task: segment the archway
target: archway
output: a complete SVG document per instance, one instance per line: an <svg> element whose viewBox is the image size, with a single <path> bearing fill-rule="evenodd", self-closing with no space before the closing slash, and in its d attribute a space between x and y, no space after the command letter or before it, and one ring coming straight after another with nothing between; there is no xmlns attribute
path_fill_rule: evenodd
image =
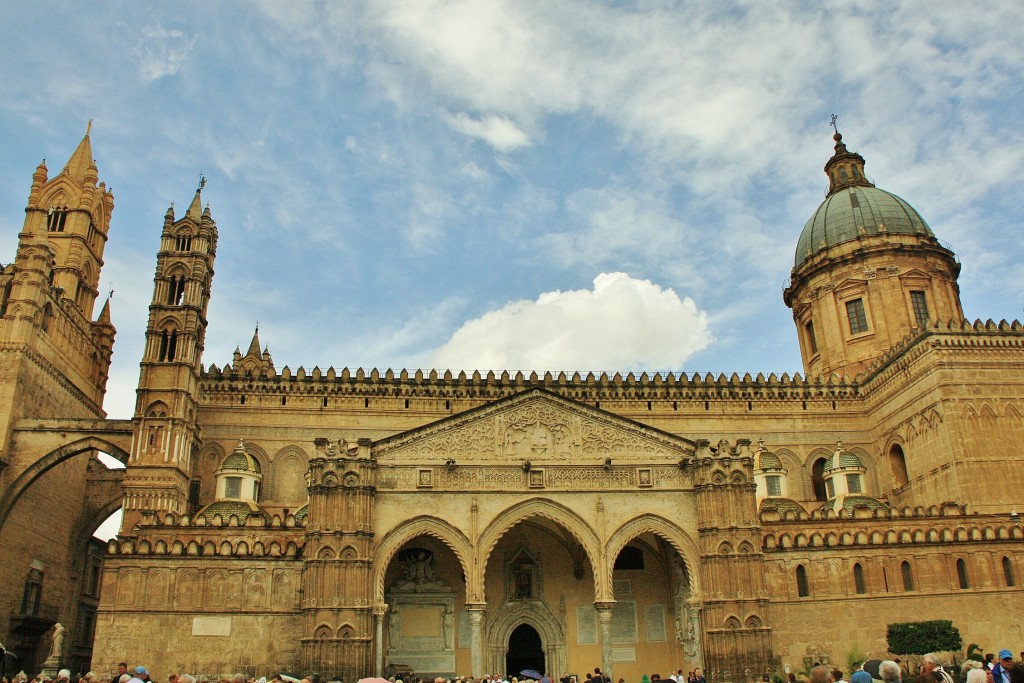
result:
<svg viewBox="0 0 1024 683"><path fill-rule="evenodd" d="M815 460L812 465L811 472L811 482L815 501L825 501L828 499L824 475L824 469L828 458L821 457Z"/></svg>
<svg viewBox="0 0 1024 683"><path fill-rule="evenodd" d="M504 671L507 676L518 676L521 671L529 669L542 674L546 673L543 645L539 632L528 624L524 623L516 627L509 636Z"/></svg>
<svg viewBox="0 0 1024 683"><path fill-rule="evenodd" d="M614 590L613 645L632 655L615 661L615 676L632 680L651 670L691 670L703 664L701 628L701 592L699 584L699 548L693 539L678 526L661 517L648 514L630 520L613 533L607 545L611 585Z"/></svg>
<svg viewBox="0 0 1024 683"><path fill-rule="evenodd" d="M402 674L406 665L422 677L453 677L460 668L464 671L469 660L468 630L460 615L465 614L466 596L466 579L461 558L453 550L447 537L443 541L435 534L420 528L421 533L408 537L392 552L381 576L387 613L382 615L383 623L379 662L385 674Z"/></svg>

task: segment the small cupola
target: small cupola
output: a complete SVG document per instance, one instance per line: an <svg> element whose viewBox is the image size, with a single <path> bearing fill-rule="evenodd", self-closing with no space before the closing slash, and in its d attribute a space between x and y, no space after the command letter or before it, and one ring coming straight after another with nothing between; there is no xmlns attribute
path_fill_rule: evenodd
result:
<svg viewBox="0 0 1024 683"><path fill-rule="evenodd" d="M218 499L233 500L248 500L254 502L258 502L263 475L258 461L247 450L242 439L238 445L229 455L225 457L215 474L216 482L216 495Z"/></svg>
<svg viewBox="0 0 1024 683"><path fill-rule="evenodd" d="M865 159L858 153L849 151L843 141L842 135L837 130L833 136L835 143L835 153L827 162L824 169L830 180L829 195L848 187L858 186L865 187L874 187L874 183L869 181L864 173Z"/></svg>
<svg viewBox="0 0 1024 683"><path fill-rule="evenodd" d="M754 455L754 479L756 487L756 497L759 502L766 498L781 498L788 497L789 491L787 476L787 472L780 457L767 449L764 440L760 440Z"/></svg>

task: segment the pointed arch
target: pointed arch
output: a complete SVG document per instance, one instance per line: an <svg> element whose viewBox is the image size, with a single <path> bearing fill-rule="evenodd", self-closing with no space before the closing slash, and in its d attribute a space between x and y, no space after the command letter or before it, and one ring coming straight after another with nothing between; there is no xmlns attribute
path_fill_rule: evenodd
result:
<svg viewBox="0 0 1024 683"><path fill-rule="evenodd" d="M97 451L106 453L124 463L128 462L129 455L127 451L109 440L93 436L89 436L64 445L40 457L15 478L0 495L0 529L2 529L8 516L23 493L38 479L50 469L69 459L86 452Z"/></svg>
<svg viewBox="0 0 1024 683"><path fill-rule="evenodd" d="M475 580L472 571L474 556L471 542L463 532L445 520L429 516L421 516L412 519L389 531L380 541L373 553L373 598L375 604L384 604L385 576L390 562L404 544L420 536L429 536L440 541L452 551L458 560L467 581L467 603L471 594L470 590Z"/></svg>
<svg viewBox="0 0 1024 683"><path fill-rule="evenodd" d="M546 668L552 671L567 671L567 658L566 635L561 622L544 602L520 602L504 607L496 613L493 620L488 624L486 640L487 661L485 665L486 670L501 671L505 669L505 655L512 632L521 625L526 624L536 630L541 639L546 659Z"/></svg>
<svg viewBox="0 0 1024 683"><path fill-rule="evenodd" d="M595 599L605 599L611 600L610 570L601 571L602 565L600 551L601 546L598 536L586 521L574 511L562 504L543 498L533 498L517 504L503 511L492 520L480 535L477 547L480 554L479 576L473 578L478 581L479 596L483 602L484 595L483 578L486 574L487 565L498 542L510 529L519 523L535 516L543 517L561 526L573 536L586 553L595 576ZM597 596L609 596L603 598Z"/></svg>
<svg viewBox="0 0 1024 683"><path fill-rule="evenodd" d="M695 597L701 596L700 579L700 549L696 542L679 526L662 517L652 514L644 514L626 522L612 533L606 545L605 555L608 559L607 578L609 587L611 583L611 572L616 557L626 545L644 533L651 533L667 541L677 552L683 560L690 582L690 596Z"/></svg>

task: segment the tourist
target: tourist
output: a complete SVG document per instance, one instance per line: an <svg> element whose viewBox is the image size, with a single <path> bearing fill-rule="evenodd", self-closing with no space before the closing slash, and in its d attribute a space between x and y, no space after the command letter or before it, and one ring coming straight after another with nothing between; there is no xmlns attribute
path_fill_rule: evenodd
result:
<svg viewBox="0 0 1024 683"><path fill-rule="evenodd" d="M1024 670L1015 666L1015 663L1012 657L1012 652L1007 649L1001 649L998 654L998 662L992 671L994 683L1024 683Z"/></svg>
<svg viewBox="0 0 1024 683"><path fill-rule="evenodd" d="M863 662L854 665L854 671L851 676L850 683L872 683L872 676L867 672L863 670Z"/></svg>
<svg viewBox="0 0 1024 683"><path fill-rule="evenodd" d="M902 674L900 664L892 660L883 660L879 666L879 675L883 683L894 683L902 680Z"/></svg>
<svg viewBox="0 0 1024 683"><path fill-rule="evenodd" d="M810 683L830 683L830 674L828 670L825 666L817 665L812 668L809 673L809 679Z"/></svg>

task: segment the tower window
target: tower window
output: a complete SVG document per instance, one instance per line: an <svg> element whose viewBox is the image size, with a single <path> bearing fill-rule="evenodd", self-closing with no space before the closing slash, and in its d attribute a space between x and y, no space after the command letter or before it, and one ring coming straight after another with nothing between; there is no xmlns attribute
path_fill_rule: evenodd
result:
<svg viewBox="0 0 1024 683"><path fill-rule="evenodd" d="M184 251L186 252L191 250L191 236L187 235L179 235L176 239L175 247L177 251Z"/></svg>
<svg viewBox="0 0 1024 683"><path fill-rule="evenodd" d="M51 209L48 217L47 228L48 232L64 232L65 228L68 211L62 208L63 209Z"/></svg>
<svg viewBox="0 0 1024 683"><path fill-rule="evenodd" d="M855 589L857 594L866 594L866 586L864 574L862 566L860 563L854 563L853 572L855 584Z"/></svg>
<svg viewBox="0 0 1024 683"><path fill-rule="evenodd" d="M202 482L198 479L191 479L189 487L189 502L190 506L197 507L199 506Z"/></svg>
<svg viewBox="0 0 1024 683"><path fill-rule="evenodd" d="M861 474L846 474L848 492L852 494L858 494L862 492Z"/></svg>
<svg viewBox="0 0 1024 683"><path fill-rule="evenodd" d="M834 479L830 478L825 481L828 497L829 500L835 497L835 488Z"/></svg>
<svg viewBox="0 0 1024 683"><path fill-rule="evenodd" d="M1011 587L1015 586L1015 580L1012 562L1008 556L1004 556L1001 560L1005 583L1007 587Z"/></svg>
<svg viewBox="0 0 1024 683"><path fill-rule="evenodd" d="M956 560L956 566L959 588L962 589L966 589L970 588L969 578L966 564L964 560L961 558Z"/></svg>
<svg viewBox="0 0 1024 683"><path fill-rule="evenodd" d="M901 567L904 589L906 591L915 591L912 567L908 561L902 561Z"/></svg>
<svg viewBox="0 0 1024 683"><path fill-rule="evenodd" d="M775 475L766 477L767 496L778 497L782 496L782 491L781 476Z"/></svg>
<svg viewBox="0 0 1024 683"><path fill-rule="evenodd" d="M816 501L823 501L827 500L826 491L826 487L824 477L824 467L826 462L826 458L819 458L812 466L812 474L811 479L814 496Z"/></svg>
<svg viewBox="0 0 1024 683"><path fill-rule="evenodd" d="M167 302L170 305L182 305L185 289L186 280L184 275L172 276L169 277L168 297Z"/></svg>
<svg viewBox="0 0 1024 683"><path fill-rule="evenodd" d="M811 354L818 353L818 348L813 323L812 321L808 321L805 325L805 330L808 342L808 344Z"/></svg>
<svg viewBox="0 0 1024 683"><path fill-rule="evenodd" d="M859 298L846 302L846 307L850 328L850 332L854 335L867 332L868 328L865 309L863 299Z"/></svg>
<svg viewBox="0 0 1024 683"><path fill-rule="evenodd" d="M848 180L848 175L845 167L840 167L839 170L840 177L842 182L847 182Z"/></svg>
<svg viewBox="0 0 1024 683"><path fill-rule="evenodd" d="M891 448L889 457L892 474L895 486L900 487L906 485L909 479L905 456L902 447L898 444L894 444Z"/></svg>
<svg viewBox="0 0 1024 683"><path fill-rule="evenodd" d="M809 587L806 569L803 565L798 565L796 568L796 577L798 597L809 597Z"/></svg>
<svg viewBox="0 0 1024 683"><path fill-rule="evenodd" d="M929 316L926 298L924 291L911 291L910 295L914 319L919 327L926 327L929 320Z"/></svg>

